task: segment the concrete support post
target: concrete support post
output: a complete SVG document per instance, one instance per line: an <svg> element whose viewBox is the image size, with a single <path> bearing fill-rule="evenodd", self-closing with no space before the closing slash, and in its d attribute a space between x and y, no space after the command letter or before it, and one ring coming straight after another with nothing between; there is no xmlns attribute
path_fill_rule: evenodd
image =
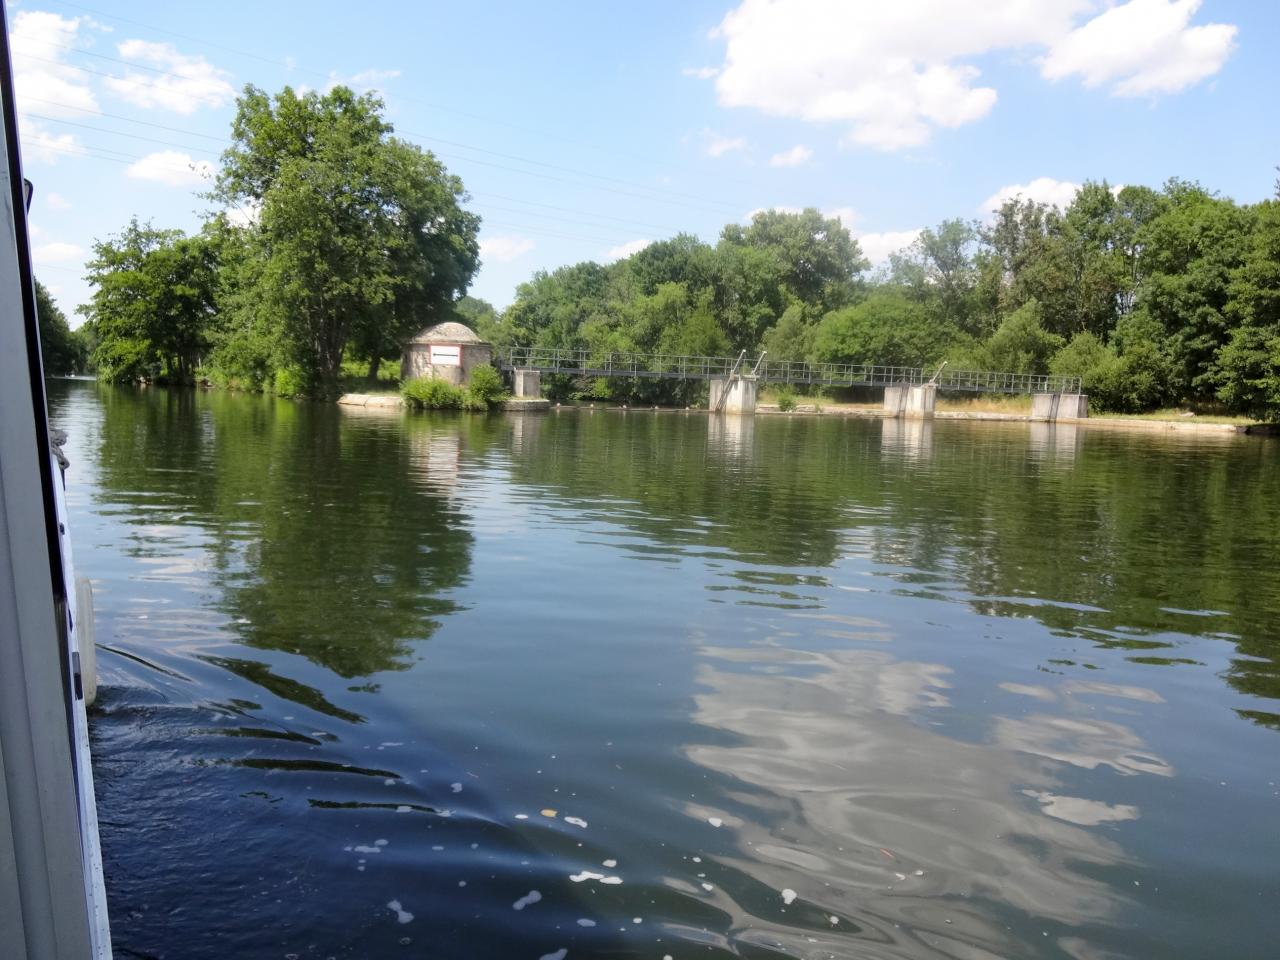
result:
<svg viewBox="0 0 1280 960"><path fill-rule="evenodd" d="M1065 419L1084 419L1088 417L1088 395L1082 394L1037 393L1033 395L1031 420L1054 421Z"/></svg>
<svg viewBox="0 0 1280 960"><path fill-rule="evenodd" d="M721 402L728 382L726 378L721 377L709 379L709 391L708 410L715 412L721 408Z"/></svg>
<svg viewBox="0 0 1280 960"><path fill-rule="evenodd" d="M902 416L906 408L908 394L910 387L906 384L894 384L885 387L883 409L893 417Z"/></svg>
<svg viewBox="0 0 1280 960"><path fill-rule="evenodd" d="M913 418L930 418L934 416L936 400L937 386L933 382L920 385L912 386L907 391L905 416Z"/></svg>
<svg viewBox="0 0 1280 960"><path fill-rule="evenodd" d="M731 378L715 378L710 381L709 410L733 414L755 414L758 395L758 382L756 377L744 374Z"/></svg>
<svg viewBox="0 0 1280 960"><path fill-rule="evenodd" d="M514 389L514 397L522 399L540 397L540 372L534 369L524 368L518 368L513 371Z"/></svg>

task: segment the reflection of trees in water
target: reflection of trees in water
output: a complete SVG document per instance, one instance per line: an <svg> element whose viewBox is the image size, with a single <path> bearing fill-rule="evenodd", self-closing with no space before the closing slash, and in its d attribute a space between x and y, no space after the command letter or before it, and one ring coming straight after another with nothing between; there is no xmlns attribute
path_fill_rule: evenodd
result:
<svg viewBox="0 0 1280 960"><path fill-rule="evenodd" d="M335 408L232 395L165 392L150 397L123 390L103 390L101 481L104 498L139 508L137 522L166 513L206 534L221 590L219 598L245 645L299 654L347 678L407 666L411 641L427 638L455 605L441 594L464 582L469 567L472 539L458 510L435 479L416 473L414 448L428 432L426 443L458 450L461 439L453 425L348 418Z"/></svg>
<svg viewBox="0 0 1280 960"><path fill-rule="evenodd" d="M904 590L968 604L981 614L1035 618L1051 629L1141 656L1152 666L1186 659L1160 653L1183 636L1223 636L1241 651L1225 676L1242 693L1280 698L1280 641L1271 625L1280 612L1280 581L1260 574L1280 565L1280 449L1263 441L1227 436L1196 440L1022 424L924 423L759 417L746 426L702 415L596 412L554 413L524 439L512 467L517 479L555 488L595 511L602 497L620 498L642 508L616 511L609 519L675 551L721 548L745 564L826 568L845 555L861 555L896 569Z"/></svg>
<svg viewBox="0 0 1280 960"><path fill-rule="evenodd" d="M786 638L751 648L706 648L693 719L726 735L685 748L692 760L743 785L730 795L738 810L714 811L730 819L741 854L730 863L776 890L794 889L802 907L853 918L862 938L919 948L950 941L946 955L1038 956L1045 920L1076 927L1117 921L1126 899L1106 879L1107 869L1131 860L1107 834L1084 828L1141 817L1137 807L1065 795L1047 760L1084 769L1106 766L1120 773L1171 776L1173 771L1131 730L1118 723L1098 721L1078 696L1148 699L1156 694L1136 687L1065 683L1056 691L1026 687L1008 692L1054 701L1063 713L994 717L991 744L957 741L932 727L947 712L950 668L940 664L902 661L875 650L815 652L785 649Z"/></svg>

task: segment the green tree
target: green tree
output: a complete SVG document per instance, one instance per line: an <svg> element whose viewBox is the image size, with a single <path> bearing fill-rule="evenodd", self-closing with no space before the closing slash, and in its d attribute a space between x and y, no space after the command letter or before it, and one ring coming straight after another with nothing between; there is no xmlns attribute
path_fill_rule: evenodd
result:
<svg viewBox="0 0 1280 960"><path fill-rule="evenodd" d="M274 97L249 85L237 102L232 146L224 153L216 193L223 201L255 205L261 213L249 237L262 267L254 275L252 299L313 394L333 393L342 361L348 348L376 363L399 352L405 340L425 324L450 316L452 304L463 294L478 265L478 217L462 208L467 198L460 179L450 175L432 154L392 136L392 126L382 119L382 102L373 95L357 96L341 85L326 94L298 94L288 87Z"/></svg>
<svg viewBox="0 0 1280 960"><path fill-rule="evenodd" d="M157 230L149 224L139 224L135 217L118 236L94 243L94 256L87 265L88 279L94 289L90 302L81 310L92 323L98 340L93 359L102 378L119 381L155 376L181 383L191 381L207 347L217 273L217 250L203 237L187 237L179 230Z"/></svg>
<svg viewBox="0 0 1280 960"><path fill-rule="evenodd" d="M46 375L65 375L82 371L86 360L83 343L70 328L65 315L53 300L48 290L36 279L35 284L36 303L40 340L42 362Z"/></svg>
<svg viewBox="0 0 1280 960"><path fill-rule="evenodd" d="M943 357L958 333L952 327L932 321L924 307L899 291L889 289L875 291L867 299L855 306L828 313L817 326L814 344L814 358L821 362L840 362L919 367L931 364Z"/></svg>
<svg viewBox="0 0 1280 960"><path fill-rule="evenodd" d="M781 270L781 279L791 297L826 311L843 307L852 301L860 274L870 267L856 241L838 218L825 218L813 207L799 213L786 212L773 209L757 212L748 226L732 224L723 229L720 243L724 245L752 248L769 252L775 259Z"/></svg>

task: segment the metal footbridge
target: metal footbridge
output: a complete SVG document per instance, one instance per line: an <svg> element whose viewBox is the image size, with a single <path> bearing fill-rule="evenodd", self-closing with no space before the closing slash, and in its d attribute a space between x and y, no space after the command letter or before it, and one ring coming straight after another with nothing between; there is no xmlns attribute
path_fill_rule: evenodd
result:
<svg viewBox="0 0 1280 960"><path fill-rule="evenodd" d="M503 371L523 370L587 377L687 380L720 380L743 376L745 368L760 383L849 387L859 386L880 387L934 383L941 391L986 392L1017 394L1058 393L1080 393L1081 378L1061 376L945 369L935 372L924 368L842 363L813 363L771 359L762 354L754 364L745 359L745 352L737 357L687 356L658 354L616 353L533 347L509 347L497 351L496 362Z"/></svg>

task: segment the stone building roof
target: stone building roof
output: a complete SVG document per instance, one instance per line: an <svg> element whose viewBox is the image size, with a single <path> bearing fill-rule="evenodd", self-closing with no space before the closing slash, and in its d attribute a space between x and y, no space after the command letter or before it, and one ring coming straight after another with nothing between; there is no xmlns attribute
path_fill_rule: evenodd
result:
<svg viewBox="0 0 1280 960"><path fill-rule="evenodd" d="M483 342L475 332L461 323L449 321L441 323L425 328L412 338L410 343L417 344L428 344L479 343Z"/></svg>

